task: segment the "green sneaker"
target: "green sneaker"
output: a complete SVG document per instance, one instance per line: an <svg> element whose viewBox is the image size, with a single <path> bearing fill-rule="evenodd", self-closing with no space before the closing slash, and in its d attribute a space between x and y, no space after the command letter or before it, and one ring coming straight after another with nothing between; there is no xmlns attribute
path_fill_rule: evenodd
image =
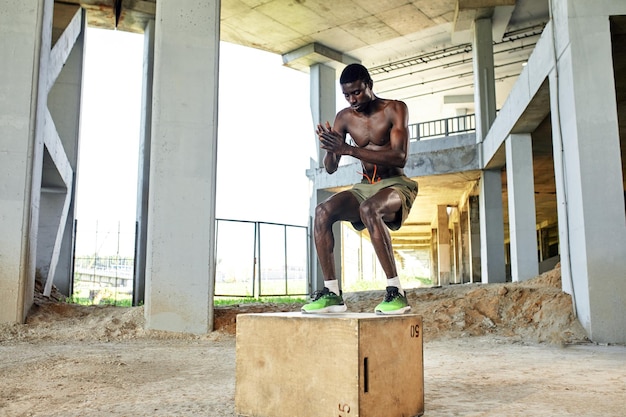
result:
<svg viewBox="0 0 626 417"><path fill-rule="evenodd" d="M411 308L408 304L407 300L406 295L402 295L397 287L393 286L389 286L385 288L387 292L384 301L379 304L375 309L375 314L388 315L399 315L409 311Z"/></svg>
<svg viewBox="0 0 626 417"><path fill-rule="evenodd" d="M314 292L312 296L313 300L301 308L302 313L338 313L345 312L347 309L340 292L339 296L324 286L323 290Z"/></svg>

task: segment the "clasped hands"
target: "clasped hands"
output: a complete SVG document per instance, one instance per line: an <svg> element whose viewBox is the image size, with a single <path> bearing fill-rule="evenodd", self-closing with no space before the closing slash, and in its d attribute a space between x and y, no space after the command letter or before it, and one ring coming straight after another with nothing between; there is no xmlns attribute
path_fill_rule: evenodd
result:
<svg viewBox="0 0 626 417"><path fill-rule="evenodd" d="M349 145L345 141L344 137L337 132L333 131L328 121L324 124L326 125L318 124L316 132L320 140L321 148L325 150L339 155L344 154L346 149Z"/></svg>

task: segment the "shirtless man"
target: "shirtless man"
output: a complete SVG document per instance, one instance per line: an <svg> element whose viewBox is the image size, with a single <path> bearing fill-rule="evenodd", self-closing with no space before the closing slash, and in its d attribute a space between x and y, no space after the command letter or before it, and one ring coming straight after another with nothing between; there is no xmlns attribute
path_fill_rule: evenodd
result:
<svg viewBox="0 0 626 417"><path fill-rule="evenodd" d="M359 64L351 64L346 67L339 78L343 93L350 106L340 111L336 116L333 126L328 123L317 125L317 131L321 148L327 151L323 163L328 174L336 172L342 155L349 155L361 160L363 180L351 189L337 193L318 205L315 210L314 235L317 253L324 277L324 289L313 294L313 301L301 307L303 313L326 313L343 312L347 309L342 297L336 275L333 253L334 241L332 226L336 221L350 221L358 231L367 228L377 257L387 277L386 297L375 309L376 314L402 314L410 310L405 294L398 277L389 229L397 230L407 217L418 190L417 183L406 177L403 170L407 160L408 150L408 110L404 102L379 98L372 92L373 82L367 69ZM349 133L354 145L347 143L346 138Z"/></svg>

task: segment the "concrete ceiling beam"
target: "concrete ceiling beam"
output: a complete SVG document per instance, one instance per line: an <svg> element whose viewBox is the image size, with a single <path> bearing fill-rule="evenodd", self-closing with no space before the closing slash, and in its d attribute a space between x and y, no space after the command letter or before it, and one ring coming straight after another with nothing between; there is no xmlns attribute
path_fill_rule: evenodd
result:
<svg viewBox="0 0 626 417"><path fill-rule="evenodd" d="M492 22L492 36L494 41L501 41L505 33L515 8L515 0L457 0L455 10L453 25L452 36L454 43L460 43L471 42L472 36L473 24L475 20L485 18L491 18Z"/></svg>
<svg viewBox="0 0 626 417"><path fill-rule="evenodd" d="M334 49L328 47L319 43L314 42L286 53L282 55L282 59L285 66L308 73L311 66L317 64L326 64L337 69L346 65L353 63L359 63L359 60Z"/></svg>

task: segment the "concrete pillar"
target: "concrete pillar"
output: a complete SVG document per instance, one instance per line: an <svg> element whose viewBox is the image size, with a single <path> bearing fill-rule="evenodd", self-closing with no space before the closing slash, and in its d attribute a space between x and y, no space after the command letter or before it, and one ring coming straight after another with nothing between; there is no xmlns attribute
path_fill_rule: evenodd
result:
<svg viewBox="0 0 626 417"><path fill-rule="evenodd" d="M481 282L506 282L504 255L503 212L501 198L501 186L500 171L483 171L481 183L480 203L481 249ZM482 142L496 116L495 85L492 33L492 23L489 18L475 20L474 25L473 54L476 118L476 142Z"/></svg>
<svg viewBox="0 0 626 417"><path fill-rule="evenodd" d="M20 1L0 0L0 65L3 75L0 79L0 167L0 256L0 322L23 322L28 311L32 305L35 273L37 230L39 214L41 179L43 159L43 132L46 112L47 82L47 68L51 45L51 32L53 13L53 0L28 0Z"/></svg>
<svg viewBox="0 0 626 417"><path fill-rule="evenodd" d="M462 281L462 241L460 224L458 221L453 223L454 239L454 249L453 253L454 267L454 283L458 284L463 282Z"/></svg>
<svg viewBox="0 0 626 417"><path fill-rule="evenodd" d="M461 237L460 250L460 282L463 283L471 282L471 252L469 213L468 204L465 205L460 213L460 233Z"/></svg>
<svg viewBox="0 0 626 417"><path fill-rule="evenodd" d="M440 286L441 284L439 275L438 256L438 246L437 241L438 243L437 229L431 229L431 238L430 242L431 242L430 258L431 262L430 261L431 269L431 278L433 285Z"/></svg>
<svg viewBox="0 0 626 417"><path fill-rule="evenodd" d="M318 124L328 121L332 126L336 113L336 74L334 68L321 64L315 64L310 67L310 106L313 124L312 133ZM323 289L324 279L315 249L314 234L310 233L311 238L312 258L317 261L311 263L313 270L311 276L315 278L311 281L312 291ZM335 239L335 258L336 274L338 278L342 276L341 261L341 252L342 242L341 223L333 225L333 231ZM317 190L312 196L310 207L311 230L312 232L316 206L333 194L322 190ZM317 135L312 134L317 152L317 161L312 161L311 169L323 168L323 159L326 153L320 148Z"/></svg>
<svg viewBox="0 0 626 417"><path fill-rule="evenodd" d="M157 2L155 22L155 38L150 179L146 265L145 314L147 327L151 329L204 334L213 329L213 304L215 261L215 209L217 141L218 69L220 1L201 2L190 0L180 0L175 2Z"/></svg>
<svg viewBox="0 0 626 417"><path fill-rule="evenodd" d="M148 224L148 203L150 179L150 159L152 115L154 55L155 25L154 20L150 20L147 24L144 33L143 83L142 90L142 106L140 128L138 175L136 214L136 234L134 268L133 297L133 305L139 305L145 301L145 289L146 259Z"/></svg>
<svg viewBox="0 0 626 417"><path fill-rule="evenodd" d="M550 74L551 111L557 192L559 231L563 288L573 296L579 320L594 342L626 343L626 261L626 225L624 214L623 178L609 20L608 14L626 14L626 3L616 0L590 3L579 0L571 0L567 2L551 2L551 9L556 28L552 35L556 40L557 70Z"/></svg>
<svg viewBox="0 0 626 417"><path fill-rule="evenodd" d="M501 170L483 170L480 183L481 188L479 197L480 209L480 228L481 250L481 281L484 283L501 283L506 282L506 277L504 253L504 231L503 222L502 191Z"/></svg>
<svg viewBox="0 0 626 417"><path fill-rule="evenodd" d="M542 262L549 258L550 248L550 243L548 229L542 227L539 230L539 247L540 261Z"/></svg>
<svg viewBox="0 0 626 417"><path fill-rule="evenodd" d="M450 231L448 227L448 219L447 206L439 204L437 212L437 222L438 226L437 231L437 237L438 267L439 285L449 285L451 280L450 243Z"/></svg>
<svg viewBox="0 0 626 417"><path fill-rule="evenodd" d="M476 127L476 142L482 142L496 117L496 107L495 84L492 30L492 23L490 18L477 19L474 23L473 55L474 88Z"/></svg>
<svg viewBox="0 0 626 417"><path fill-rule="evenodd" d="M468 203L468 214L470 240L469 256L470 262L470 282L474 283L478 282L482 282L481 265L481 238L480 215L480 204L478 196L470 196Z"/></svg>
<svg viewBox="0 0 626 417"><path fill-rule="evenodd" d="M538 275L537 237L536 228L533 164L532 153L532 139L530 134L512 134L505 140L506 154L506 165L508 196L508 203L511 267L511 277L514 282L527 280Z"/></svg>
<svg viewBox="0 0 626 417"><path fill-rule="evenodd" d="M336 113L336 73L334 68L321 64L315 64L310 67L310 105L314 132L317 125L325 123L327 120L332 126ZM317 136L313 135L318 153L317 168L322 168L325 152L320 148Z"/></svg>

